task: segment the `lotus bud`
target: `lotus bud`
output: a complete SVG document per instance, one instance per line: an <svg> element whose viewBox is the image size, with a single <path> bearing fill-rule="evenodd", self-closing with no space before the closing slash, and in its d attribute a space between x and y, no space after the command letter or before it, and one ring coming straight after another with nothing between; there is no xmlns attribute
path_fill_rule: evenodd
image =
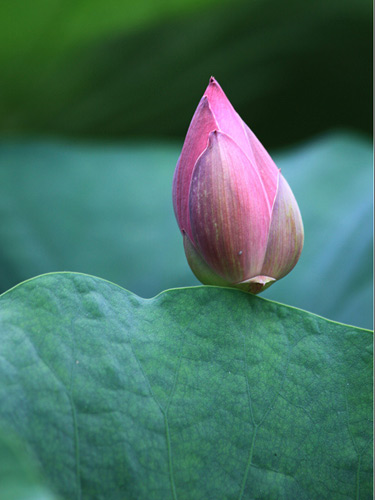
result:
<svg viewBox="0 0 375 500"><path fill-rule="evenodd" d="M192 271L203 284L234 287L256 294L262 291L291 271L298 261L303 245L304 234L302 221L298 205L288 184L265 149L253 133L236 112L216 80L212 77L191 121L173 179L173 205L177 221L183 237L185 253Z"/></svg>

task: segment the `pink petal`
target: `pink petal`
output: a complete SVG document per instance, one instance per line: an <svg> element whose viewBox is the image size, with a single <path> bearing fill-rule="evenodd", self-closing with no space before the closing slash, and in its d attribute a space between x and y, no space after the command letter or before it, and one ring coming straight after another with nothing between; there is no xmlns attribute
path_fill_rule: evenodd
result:
<svg viewBox="0 0 375 500"><path fill-rule="evenodd" d="M254 156L254 160L262 180L270 206L273 207L276 195L279 171L271 157L267 151L255 135L247 125L245 125L248 139Z"/></svg>
<svg viewBox="0 0 375 500"><path fill-rule="evenodd" d="M202 256L215 273L232 283L241 281L259 275L264 258L267 242L270 219L267 200L258 173L242 150L230 137L218 131L209 134L209 142L206 150L199 158L193 173L189 198L190 217L193 240Z"/></svg>
<svg viewBox="0 0 375 500"><path fill-rule="evenodd" d="M302 251L304 236L303 224L299 208L292 192L287 182L280 173L277 194L272 214L267 250L261 274L280 279L291 271L296 264Z"/></svg>
<svg viewBox="0 0 375 500"><path fill-rule="evenodd" d="M211 109L217 123L217 129L232 138L241 149L251 162L255 165L255 158L247 136L246 125L235 110L217 81L212 76L204 94L207 98Z"/></svg>
<svg viewBox="0 0 375 500"><path fill-rule="evenodd" d="M215 119L211 111L207 98L204 96L201 100L191 121L185 140L180 157L178 161L174 175L172 192L174 211L181 231L185 231L192 239L189 217L188 198L192 174L196 162L200 154L204 151L207 146L209 133L217 127Z"/></svg>
<svg viewBox="0 0 375 500"><path fill-rule="evenodd" d="M233 139L242 150L251 162L259 171L266 192L270 213L272 208L276 194L278 170L272 159L266 150L254 134L237 113L216 80L212 76L210 82L205 92L214 116L218 125L218 129Z"/></svg>

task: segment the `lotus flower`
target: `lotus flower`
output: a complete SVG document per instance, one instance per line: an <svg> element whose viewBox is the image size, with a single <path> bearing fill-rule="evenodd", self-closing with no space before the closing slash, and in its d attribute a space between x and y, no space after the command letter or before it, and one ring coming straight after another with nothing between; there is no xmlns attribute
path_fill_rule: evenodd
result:
<svg viewBox="0 0 375 500"><path fill-rule="evenodd" d="M185 253L192 271L203 284L236 287L252 293L259 293L290 272L297 263L302 249L304 236L302 220L298 206L290 187L263 146L234 109L216 80L212 77L191 121L173 179L173 202L176 218L183 237Z"/></svg>

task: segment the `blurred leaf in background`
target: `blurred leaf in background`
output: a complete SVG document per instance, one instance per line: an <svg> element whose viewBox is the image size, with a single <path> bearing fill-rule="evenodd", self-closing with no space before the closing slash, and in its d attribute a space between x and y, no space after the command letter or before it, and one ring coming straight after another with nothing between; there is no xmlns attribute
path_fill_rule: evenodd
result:
<svg viewBox="0 0 375 500"><path fill-rule="evenodd" d="M0 143L0 286L3 291L23 280L42 273L65 270L85 272L110 280L143 297L151 297L167 288L198 284L186 262L182 241L173 212L171 198L171 182L179 151L178 145L150 143L107 146L31 140ZM305 244L300 261L292 273L266 291L264 296L311 311L331 319L371 328L372 316L372 229L371 170L372 152L370 143L353 135L331 135L275 157L277 164L290 184L299 203L305 227Z"/></svg>
<svg viewBox="0 0 375 500"><path fill-rule="evenodd" d="M292 274L266 292L265 296L344 322L366 327L371 326L372 299L371 148L368 138L371 131L372 6L368 0L349 2L330 0L276 2L272 0L242 1L184 0L177 3L170 0L115 1L22 0L0 3L0 186L0 291L39 273L64 270L85 272L109 279L142 296L151 297L166 288L197 283L185 261L180 236L174 218L170 194L173 172L187 127L211 74L217 77L231 101L268 150L280 150L275 158L298 199L305 223L306 243L301 260Z"/></svg>

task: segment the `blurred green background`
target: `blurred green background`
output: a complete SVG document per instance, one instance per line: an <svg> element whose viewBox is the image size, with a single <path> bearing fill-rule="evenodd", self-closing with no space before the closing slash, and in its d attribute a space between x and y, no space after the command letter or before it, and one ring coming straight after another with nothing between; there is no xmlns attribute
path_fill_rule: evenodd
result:
<svg viewBox="0 0 375 500"><path fill-rule="evenodd" d="M369 0L242 1L234 0L142 0L138 2L107 0L19 0L0 4L0 292L36 274L65 270L86 272L108 279L144 297L151 297L166 288L198 284L186 263L171 203L171 185L174 168L191 118L211 75L216 77L236 109L273 156L295 193L305 223L306 241L300 262L290 275L269 289L263 296L315 312L332 319L366 327L372 326L372 5Z"/></svg>

